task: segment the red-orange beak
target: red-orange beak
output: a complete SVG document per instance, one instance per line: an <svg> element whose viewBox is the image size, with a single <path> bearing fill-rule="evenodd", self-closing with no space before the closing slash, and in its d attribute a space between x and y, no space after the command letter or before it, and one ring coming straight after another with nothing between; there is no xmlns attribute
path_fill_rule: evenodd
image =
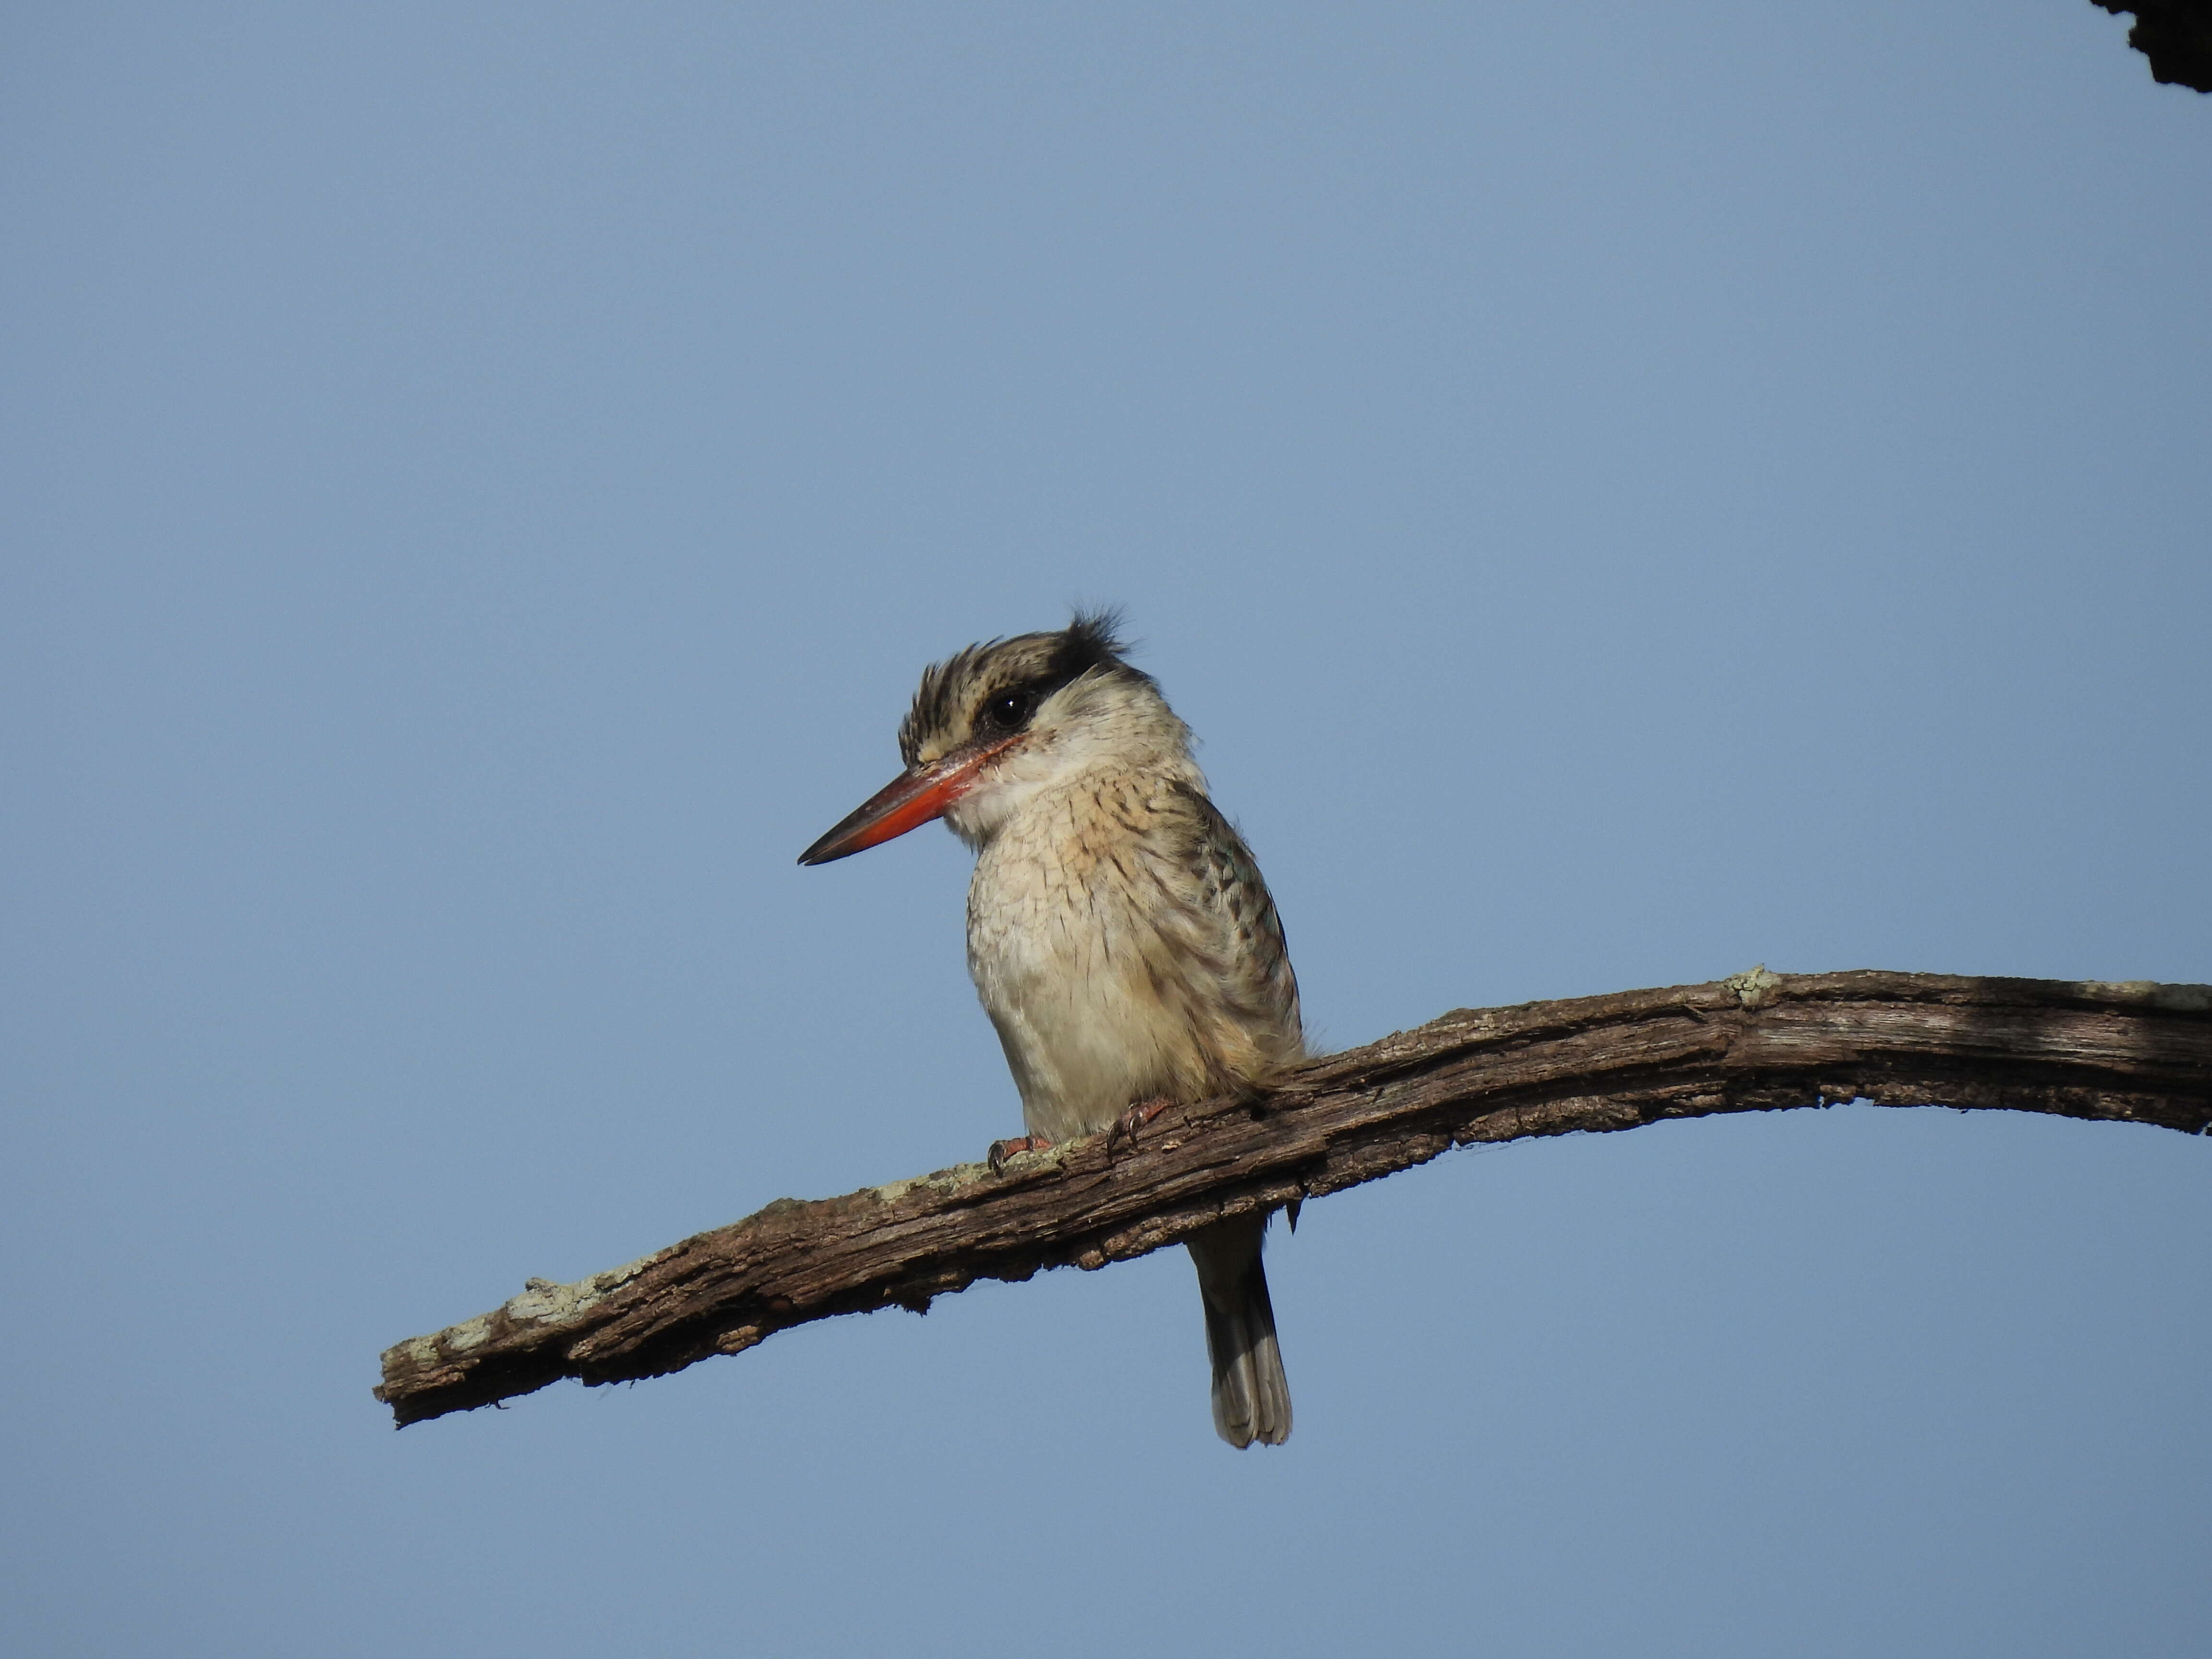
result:
<svg viewBox="0 0 2212 1659"><path fill-rule="evenodd" d="M975 784L983 768L1020 739L1018 736L961 748L933 763L909 768L811 845L798 859L801 866L814 866L841 859L883 843L937 819Z"/></svg>

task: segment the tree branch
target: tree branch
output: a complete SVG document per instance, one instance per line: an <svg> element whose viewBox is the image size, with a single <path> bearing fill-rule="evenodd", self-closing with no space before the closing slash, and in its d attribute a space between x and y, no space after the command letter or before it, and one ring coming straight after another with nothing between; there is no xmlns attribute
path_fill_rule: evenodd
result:
<svg viewBox="0 0 2212 1659"><path fill-rule="evenodd" d="M999 1176L975 1163L822 1201L776 1200L753 1216L569 1285L538 1280L494 1312L386 1350L378 1396L403 1425L528 1393L566 1376L597 1384L664 1375L717 1353L737 1354L782 1328L831 1316L900 1305L916 1311L981 1278L1016 1280L1069 1263L1088 1269L1152 1251L1222 1216L1325 1194L1425 1163L1456 1145L1635 1127L1666 1120L1851 1102L2014 1109L2162 1126L2194 1134L2212 1127L2212 988L1861 973L1782 976L1759 969L1715 983L1451 1013L1416 1030L1315 1062L1270 1095L1168 1109L1131 1149L1096 1136L1012 1159Z"/></svg>

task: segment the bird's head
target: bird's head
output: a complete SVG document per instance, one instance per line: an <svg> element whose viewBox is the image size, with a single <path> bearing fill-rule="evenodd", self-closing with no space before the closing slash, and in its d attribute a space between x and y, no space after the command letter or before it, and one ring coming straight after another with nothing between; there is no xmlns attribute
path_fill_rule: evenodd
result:
<svg viewBox="0 0 2212 1659"><path fill-rule="evenodd" d="M906 770L813 844L799 859L802 866L825 863L866 849L942 817L970 845L981 846L1030 798L1090 770L1161 766L1197 780L1186 727L1168 707L1151 678L1124 662L1113 613L1079 614L1066 629L971 645L927 670L897 737Z"/></svg>

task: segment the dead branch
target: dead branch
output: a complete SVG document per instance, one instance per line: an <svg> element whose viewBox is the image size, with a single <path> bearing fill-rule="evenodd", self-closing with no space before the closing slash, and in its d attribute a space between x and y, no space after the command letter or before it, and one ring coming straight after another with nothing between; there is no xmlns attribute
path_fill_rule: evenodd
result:
<svg viewBox="0 0 2212 1659"><path fill-rule="evenodd" d="M975 1163L822 1201L777 1200L752 1216L571 1285L536 1281L495 1311L386 1350L377 1394L401 1425L526 1394L566 1376L594 1384L649 1377L755 1346L776 1330L835 1315L901 1306L917 1311L983 1277L1014 1281L1068 1263L1088 1269L1152 1251L1223 1215L1322 1195L1425 1163L1456 1145L1629 1128L1667 1120L1851 1102L2024 1110L2203 1133L2212 1123L2212 987L2013 980L1870 972L1784 976L1758 969L1721 982L1450 1013L1416 1030L1315 1062L1281 1090L1252 1100L1218 1100L1164 1113L1134 1148L1095 1137L1013 1158L998 1176Z"/></svg>

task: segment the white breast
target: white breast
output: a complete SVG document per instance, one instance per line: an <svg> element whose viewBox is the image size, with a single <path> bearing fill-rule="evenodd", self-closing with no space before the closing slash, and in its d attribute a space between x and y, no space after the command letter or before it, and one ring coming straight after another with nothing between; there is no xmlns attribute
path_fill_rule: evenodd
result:
<svg viewBox="0 0 2212 1659"><path fill-rule="evenodd" d="M1105 1129L1132 1103L1168 1093L1190 1070L1197 1032L1158 993L1160 893L1143 878L1141 859L1114 857L1099 829L1097 800L1086 791L1070 791L1034 802L981 849L969 896L968 946L970 973L999 1035L1022 1097L1027 1130L1056 1141Z"/></svg>

